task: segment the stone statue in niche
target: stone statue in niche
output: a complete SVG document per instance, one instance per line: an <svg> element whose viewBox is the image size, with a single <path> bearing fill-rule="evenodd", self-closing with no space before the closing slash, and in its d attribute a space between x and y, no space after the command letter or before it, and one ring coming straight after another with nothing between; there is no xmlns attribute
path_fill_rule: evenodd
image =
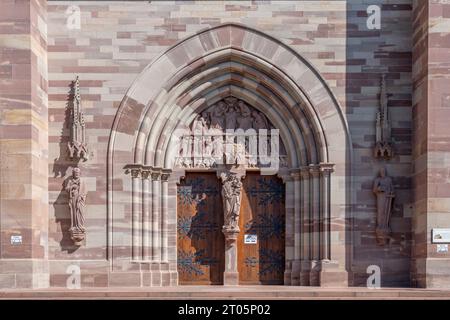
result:
<svg viewBox="0 0 450 320"><path fill-rule="evenodd" d="M241 202L241 195L242 183L237 175L232 173L226 172L228 173L223 172L220 176L222 183L223 183L221 192L223 201L224 218L224 222L223 231L229 233L239 233L239 217Z"/></svg>
<svg viewBox="0 0 450 320"><path fill-rule="evenodd" d="M377 214L376 221L376 237L378 245L384 245L389 242L391 230L389 225L392 211L393 204L393 200L395 196L392 180L387 174L385 168L381 168L379 172L379 176L374 180L373 188L373 192L376 197Z"/></svg>
<svg viewBox="0 0 450 320"><path fill-rule="evenodd" d="M394 154L393 149L391 138L391 128L389 116L388 103L388 97L386 89L386 84L385 75L383 75L381 81L380 104L380 109L377 114L376 123L376 142L374 150L374 154L375 158L381 158L388 159L392 158Z"/></svg>
<svg viewBox="0 0 450 320"><path fill-rule="evenodd" d="M69 230L72 239L75 245L80 246L85 238L85 234L86 232L84 224L85 224L85 207L87 192L85 184L81 177L81 172L79 168L75 167L72 171L72 175L67 182L65 189L67 191L69 198L69 203L71 222L71 226Z"/></svg>
<svg viewBox="0 0 450 320"><path fill-rule="evenodd" d="M86 139L85 125L84 114L82 109L81 100L79 81L78 75L74 83L74 91L73 106L71 110L70 121L71 128L70 135L70 139L68 143L68 147L69 153L71 159L87 161L88 159L88 149Z"/></svg>

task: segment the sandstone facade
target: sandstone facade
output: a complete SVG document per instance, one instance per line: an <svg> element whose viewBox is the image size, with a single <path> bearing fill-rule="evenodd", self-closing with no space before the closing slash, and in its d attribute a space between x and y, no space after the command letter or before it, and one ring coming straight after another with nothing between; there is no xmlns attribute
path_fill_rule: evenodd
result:
<svg viewBox="0 0 450 320"><path fill-rule="evenodd" d="M162 169L173 169L164 155L174 121L171 115L187 107L195 109L195 99L218 100L232 94L246 100L266 114L279 114L278 126L286 131L284 145L293 145L289 174L282 175L286 188L286 250L285 285L366 286L368 265L380 266L382 287L449 287L449 252L437 252L437 246L431 242L431 229L450 227L448 107L449 99L447 60L450 5L446 1L380 0L373 1L381 10L381 28L372 30L367 27L367 1L88 1L4 0L0 5L0 18L5 22L0 29L1 61L0 143L1 207L0 288L67 287L68 267L75 265L81 269L81 287L128 287L177 285L177 245L176 194L180 176L173 172L164 181ZM88 190L86 204L86 242L81 248L74 245L69 236L70 215L64 183L77 163L66 155L70 137L69 110L72 82L79 76L89 155L88 161L78 163ZM133 261L133 215L144 200L134 198L135 187L132 174L123 169L128 165L151 166L158 177L149 177L154 199L168 198L158 209L162 214L161 257L158 261ZM396 190L391 219L392 238L388 246L378 246L376 240L376 199L372 190L373 182L382 166L386 168ZM394 156L388 160L373 157L376 118L380 103L380 82L385 74ZM303 212L324 212L330 206L329 233L304 223ZM332 165L329 190L322 186L328 165ZM13 235L22 235L22 244L10 244ZM330 256L324 257L321 248L327 239ZM170 101L176 101L174 109L167 109ZM197 108L210 102L200 101ZM75 25L78 12L80 25Z"/></svg>

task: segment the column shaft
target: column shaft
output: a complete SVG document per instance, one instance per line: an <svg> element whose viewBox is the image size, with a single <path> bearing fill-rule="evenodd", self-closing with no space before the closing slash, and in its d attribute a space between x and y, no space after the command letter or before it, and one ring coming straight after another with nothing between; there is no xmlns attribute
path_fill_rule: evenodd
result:
<svg viewBox="0 0 450 320"><path fill-rule="evenodd" d="M161 185L162 190L161 209L161 258L162 262L168 262L168 199L169 189L168 182L169 174L165 172L162 176Z"/></svg>
<svg viewBox="0 0 450 320"><path fill-rule="evenodd" d="M131 173L132 175L132 260L140 260L141 258L140 244L141 230L140 226L141 222L141 174L140 169L132 169Z"/></svg>
<svg viewBox="0 0 450 320"><path fill-rule="evenodd" d="M143 173L143 178L142 182L143 188L142 187L143 199L142 207L143 215L143 226L142 230L143 238L142 244L143 250L142 254L145 261L150 261L152 254L151 245L152 241L151 236L151 203L151 183L149 177L149 171Z"/></svg>
<svg viewBox="0 0 450 320"><path fill-rule="evenodd" d="M322 227L321 234L322 252L321 253L322 257L321 258L325 260L330 260L331 258L330 243L331 245L331 232L330 228L331 224L330 217L330 186L330 176L333 169L326 167L327 168L322 167L321 170L321 223Z"/></svg>
<svg viewBox="0 0 450 320"><path fill-rule="evenodd" d="M160 218L161 190L160 172L154 171L152 174L152 245L153 261L157 262L161 260L161 249Z"/></svg>
<svg viewBox="0 0 450 320"><path fill-rule="evenodd" d="M320 197L319 172L317 167L311 166L310 170L311 178L311 192L310 190L311 198L311 221L312 243L312 253L311 260L320 260L321 251L320 234Z"/></svg>

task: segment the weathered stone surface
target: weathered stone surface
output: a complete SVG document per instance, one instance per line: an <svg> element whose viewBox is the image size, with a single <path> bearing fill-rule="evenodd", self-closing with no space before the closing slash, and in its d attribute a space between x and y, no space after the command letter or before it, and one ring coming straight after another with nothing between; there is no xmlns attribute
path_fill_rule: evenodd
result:
<svg viewBox="0 0 450 320"><path fill-rule="evenodd" d="M66 267L73 262L82 264L82 285L90 287L176 285L176 218L169 216L157 230L165 237L168 260L163 263L130 263L133 215L131 178L122 169L127 164L138 163L164 167L170 131L162 128L177 126L172 116L188 118L190 108L202 108L211 100L234 94L262 110L285 128L284 135L295 137L285 147L295 151L298 167L327 162L334 164L331 180L330 252L333 262L325 267L313 258L319 252L312 240L320 236L317 219L304 226L295 225L308 209L319 213L322 193L313 193L319 186L316 180L296 185L295 177L284 177L287 191L286 280L293 284L349 285L366 286L368 265L381 266L383 286L449 287L446 267L449 253L438 253L429 236L432 228L450 226L449 178L450 156L448 124L450 100L448 68L449 4L445 1L379 0L382 11L382 29L367 30L367 1L265 1L181 2L165 1L124 3L119 1L84 2L80 1L5 0L0 3L0 96L0 202L0 288L44 286L65 287L67 278ZM67 157L67 145L70 136L67 112L71 81L79 75L90 161L80 164L88 192L86 207L86 244L78 249L69 241L70 216L63 185L76 163ZM376 200L372 190L372 183L382 165L387 168L396 191L391 218L392 242L383 248L376 245ZM395 157L387 162L373 157L376 114L379 108L380 76L385 75ZM66 11L70 5L78 6L81 14L80 29L68 29ZM176 210L176 183L169 179L167 211ZM10 245L10 236L21 234L23 241L21 246ZM14 271L6 259L24 259ZM206 100L191 106L191 101L201 96ZM310 251L314 261L301 261ZM332 159L325 159L324 144ZM335 264L347 269L336 271ZM296 249L301 243L303 247L301 254ZM310 119L320 119L320 126Z"/></svg>

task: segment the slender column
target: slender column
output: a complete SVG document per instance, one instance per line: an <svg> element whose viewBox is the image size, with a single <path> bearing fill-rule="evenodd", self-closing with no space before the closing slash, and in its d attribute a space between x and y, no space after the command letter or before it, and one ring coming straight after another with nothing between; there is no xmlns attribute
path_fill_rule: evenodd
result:
<svg viewBox="0 0 450 320"><path fill-rule="evenodd" d="M132 260L137 261L141 259L140 243L141 229L140 231L141 215L141 180L140 182L141 174L141 168L131 168L132 184Z"/></svg>
<svg viewBox="0 0 450 320"><path fill-rule="evenodd" d="M142 174L142 226L143 224L142 233L142 250L143 260L147 261L151 260L151 230L150 226L151 216L151 196L150 169L143 169Z"/></svg>
<svg viewBox="0 0 450 320"><path fill-rule="evenodd" d="M331 242L331 238L330 203L330 195L331 197L330 188L331 188L330 184L331 174L334 170L333 168L334 164L327 163L323 163L320 165L321 179L321 243L322 250L321 255L321 260L331 260L331 251L330 246Z"/></svg>
<svg viewBox="0 0 450 320"><path fill-rule="evenodd" d="M307 167L301 169L301 188L302 192L301 213L301 221L302 243L301 263L300 284L302 286L308 286L309 284L310 261L311 257L310 250L311 252L311 243L310 218L310 183L309 168Z"/></svg>
<svg viewBox="0 0 450 320"><path fill-rule="evenodd" d="M293 221L294 227L294 260L292 266L291 285L300 285L301 258L302 256L302 232L301 228L303 224L301 215L302 207L301 198L302 200L301 177L301 172L299 169L291 170L291 176L293 177L294 191L294 217Z"/></svg>
<svg viewBox="0 0 450 320"><path fill-rule="evenodd" d="M161 176L161 189L162 193L161 206L161 262L168 262L168 204L169 190L168 181L170 174L171 170L164 169Z"/></svg>
<svg viewBox="0 0 450 320"><path fill-rule="evenodd" d="M153 168L151 175L152 179L152 249L153 261L157 262L161 261L161 245L160 222L160 214L161 194L160 190L161 184L161 170L158 168Z"/></svg>
<svg viewBox="0 0 450 320"><path fill-rule="evenodd" d="M311 165L310 168L311 198L311 220L312 242L312 253L311 260L320 260L320 209L319 203L320 205L319 174L320 172L318 167Z"/></svg>
<svg viewBox="0 0 450 320"><path fill-rule="evenodd" d="M294 232L294 182L292 177L289 172L284 174L277 174L283 181L285 185L285 264L284 281L284 285L292 285L292 272L293 270L295 245L294 241L295 237Z"/></svg>
<svg viewBox="0 0 450 320"><path fill-rule="evenodd" d="M321 244L320 241L320 189L319 178L320 174L319 167L315 165L310 165L310 184L311 206L310 216L312 237L311 238L312 242L311 261L310 285L314 286L318 285L318 273L320 270L320 265L319 263L321 254L320 249Z"/></svg>

